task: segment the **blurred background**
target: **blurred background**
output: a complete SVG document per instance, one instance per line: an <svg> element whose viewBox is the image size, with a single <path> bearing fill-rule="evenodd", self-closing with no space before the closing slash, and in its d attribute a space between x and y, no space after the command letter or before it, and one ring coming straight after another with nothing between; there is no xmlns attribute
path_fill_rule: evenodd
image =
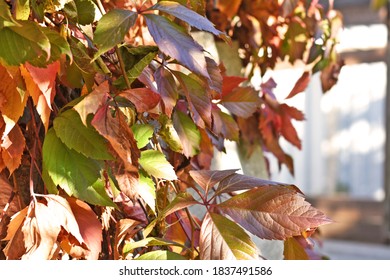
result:
<svg viewBox="0 0 390 280"><path fill-rule="evenodd" d="M386 5L378 10L374 8L374 1L366 0L334 0L334 7L343 14L344 27L340 35L339 53L345 64L340 73L338 82L326 95L322 94L319 76L313 79L305 93L294 98L293 104L305 112L307 120L299 124L303 145L302 151L289 147L296 164L296 173L293 179L287 170L278 171L277 163L273 165L273 180L285 182L295 182L309 198L313 205L322 210L336 222L322 227L321 232L324 238L323 252L333 259L390 259L390 215L389 210L390 198L385 195L390 192L390 169L388 159L390 155L385 136L390 134L387 122L390 108L386 103L389 92L387 68L389 64L388 41L388 9ZM288 73L296 75L294 69L282 69L279 74L281 78Z"/></svg>
<svg viewBox="0 0 390 280"><path fill-rule="evenodd" d="M282 148L294 158L295 176L291 175L284 165L280 171L276 159L270 155L271 180L295 184L302 190L313 205L327 214L336 222L321 227L323 242L320 251L331 259L390 259L390 194L390 165L390 139L390 117L390 104L386 97L390 95L390 85L386 84L390 75L387 70L390 64L389 41L388 37L390 0L334 0L334 6L343 16L344 27L341 32L338 51L345 64L340 73L338 83L327 93L323 95L319 73L314 75L305 93L300 94L291 99L284 100L297 80L302 74L302 69L282 66L271 74L278 85L274 93L281 100L302 110L307 118L304 122L294 123L302 140L302 151L285 142ZM219 168L241 168L239 158L234 159L230 150L229 159L219 158ZM279 252L274 253L271 257L278 258ZM381 8L374 7L383 4ZM327 1L320 1L326 5Z"/></svg>

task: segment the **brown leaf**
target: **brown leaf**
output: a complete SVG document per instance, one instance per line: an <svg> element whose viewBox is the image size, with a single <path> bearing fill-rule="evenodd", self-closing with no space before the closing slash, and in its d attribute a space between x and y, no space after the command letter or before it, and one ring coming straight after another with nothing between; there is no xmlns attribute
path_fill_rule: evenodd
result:
<svg viewBox="0 0 390 280"><path fill-rule="evenodd" d="M119 110L116 111L116 116L112 115L108 106L102 106L97 112L91 123L101 135L107 139L116 153L123 163L126 170L130 172L138 172L138 160L140 156L140 152L137 146L137 144L132 131L126 122L125 117L121 111Z"/></svg>
<svg viewBox="0 0 390 280"><path fill-rule="evenodd" d="M20 127L16 124L9 133L4 139L1 145L2 148L1 153L3 162L8 169L11 174L20 166L25 146L25 139Z"/></svg>
<svg viewBox="0 0 390 280"><path fill-rule="evenodd" d="M10 184L8 180L4 175L0 175L0 241L6 235L7 229L7 225L10 221L10 217L14 214L19 211L20 208L16 198L13 192L13 188Z"/></svg>
<svg viewBox="0 0 390 280"><path fill-rule="evenodd" d="M240 7L242 0L221 0L217 1L217 8L223 13L227 15L230 19L237 15L239 7Z"/></svg>
<svg viewBox="0 0 390 280"><path fill-rule="evenodd" d="M229 93L223 94L221 100L221 104L233 114L243 118L248 118L256 111L260 104L260 100L257 92L251 87L237 87Z"/></svg>
<svg viewBox="0 0 390 280"><path fill-rule="evenodd" d="M15 71L15 68L11 69L13 76L11 76L7 68L3 67L0 63L0 110L3 116L5 124L5 130L2 137L5 137L12 129L23 114L26 103L28 98L28 94L19 91L19 86L22 80L20 72L18 68Z"/></svg>
<svg viewBox="0 0 390 280"><path fill-rule="evenodd" d="M258 237L266 239L275 239L284 240L292 236L300 235L309 228L316 228L321 225L326 224L332 221L318 210L305 201L304 197L293 188L282 186L264 186L252 189L237 195L219 204L216 210L229 216L247 230Z"/></svg>
<svg viewBox="0 0 390 280"><path fill-rule="evenodd" d="M79 227L79 231L82 238L88 249L85 248L85 246L78 246L76 245L70 250L69 255L80 258L81 257L90 260L97 260L101 251L102 231L102 225L99 221L96 215L89 205L84 202L80 200L75 198L69 197L67 200L73 213L77 223Z"/></svg>
<svg viewBox="0 0 390 280"><path fill-rule="evenodd" d="M122 219L117 222L116 227L114 245L114 259L118 261L121 257L121 246L123 241L130 241L138 231L139 230L135 228L141 223L137 221L132 219Z"/></svg>
<svg viewBox="0 0 390 280"><path fill-rule="evenodd" d="M119 95L127 99L132 102L135 106L137 110L138 113L148 112L149 111L156 107L160 101L160 95L151 90L147 88L137 88L133 89L130 89L122 91Z"/></svg>
<svg viewBox="0 0 390 280"><path fill-rule="evenodd" d="M309 71L305 71L299 79L298 79L293 88L289 94L286 98L287 99L294 97L297 94L304 91L307 87L310 81L310 79L311 75Z"/></svg>
<svg viewBox="0 0 390 280"><path fill-rule="evenodd" d="M100 108L105 104L109 96L108 94L109 92L109 86L108 81L105 81L97 87L82 100L76 105L75 104L74 108L79 114L84 124L87 125L87 116L90 114L95 114L98 110Z"/></svg>
<svg viewBox="0 0 390 280"><path fill-rule="evenodd" d="M2 240L9 241L3 251L6 256L8 260L16 260L21 258L26 251L26 250L23 238L24 238L23 234L21 230L22 226L27 214L28 208L29 207L25 207L25 208L13 215L9 224L6 237Z"/></svg>

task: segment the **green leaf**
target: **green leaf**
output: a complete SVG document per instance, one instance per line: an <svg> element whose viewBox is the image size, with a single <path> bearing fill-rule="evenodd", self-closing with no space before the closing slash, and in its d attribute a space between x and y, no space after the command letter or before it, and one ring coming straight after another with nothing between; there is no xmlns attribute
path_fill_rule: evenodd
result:
<svg viewBox="0 0 390 280"><path fill-rule="evenodd" d="M94 60L102 54L114 47L122 41L130 28L134 25L137 18L137 13L128 10L115 9L111 10L100 19L97 25L94 35L94 42L97 46L98 50L94 57Z"/></svg>
<svg viewBox="0 0 390 280"><path fill-rule="evenodd" d="M143 57L137 61L131 69L126 72L126 74L128 78L130 84L136 80L142 72L151 62L155 57L157 53L156 51L152 51L148 53ZM114 81L113 84L120 89L123 89L127 87L127 86L123 77L122 75L121 77Z"/></svg>
<svg viewBox="0 0 390 280"><path fill-rule="evenodd" d="M0 31L3 27L14 26L19 26L19 25L12 16L10 10L10 8L4 0L0 0Z"/></svg>
<svg viewBox="0 0 390 280"><path fill-rule="evenodd" d="M50 42L46 35L42 32L42 28L36 23L31 21L19 22L21 26L11 26L0 29L0 61L4 61L5 64L18 66L28 61L35 66L37 61L43 64L50 55Z"/></svg>
<svg viewBox="0 0 390 280"><path fill-rule="evenodd" d="M177 178L174 170L172 165L166 159L164 154L158 151L152 150L141 151L141 156L139 160L139 163L148 174L157 178L161 178L169 180L176 180Z"/></svg>
<svg viewBox="0 0 390 280"><path fill-rule="evenodd" d="M172 118L174 127L179 137L183 150L183 154L187 157L191 157L195 155L199 152L200 148L201 137L200 133L198 129L190 117L180 111L174 111Z"/></svg>
<svg viewBox="0 0 390 280"><path fill-rule="evenodd" d="M183 247L183 245L176 242L155 237L149 237L139 241L128 243L123 247L123 253L126 255L132 251L137 248L144 247L163 246L174 246Z"/></svg>
<svg viewBox="0 0 390 280"><path fill-rule="evenodd" d="M156 250L158 251L154 251L146 253L135 259L136 260L188 260L183 256L181 255L170 251L160 250Z"/></svg>
<svg viewBox="0 0 390 280"><path fill-rule="evenodd" d="M17 0L13 2L15 3L14 10L15 18L18 20L26 20L29 18L30 12L30 1L28 0Z"/></svg>
<svg viewBox="0 0 390 280"><path fill-rule="evenodd" d="M91 23L94 21L95 15L95 5L93 1L87 0L76 0L70 2L66 4L64 8L64 12L68 15L69 18L82 25L86 25Z"/></svg>
<svg viewBox="0 0 390 280"><path fill-rule="evenodd" d="M136 187L137 192L140 196L152 210L155 214L156 212L156 189L154 181L149 177L141 172L140 171L139 181L137 186Z"/></svg>
<svg viewBox="0 0 390 280"><path fill-rule="evenodd" d="M107 142L94 128L84 125L79 115L76 111L72 110L67 110L59 115L54 119L53 124L56 134L67 147L76 151L82 154L87 157L100 160L112 160L113 156L108 152L108 147Z"/></svg>
<svg viewBox="0 0 390 280"><path fill-rule="evenodd" d="M164 53L176 59L190 70L207 78L210 79L207 69L207 65L203 51L203 47L193 40L193 39L184 29L184 28L176 24L164 17L152 14L144 14L149 31L160 50Z"/></svg>
<svg viewBox="0 0 390 280"><path fill-rule="evenodd" d="M48 28L42 28L42 30L49 40L51 45L50 52L50 59L45 63L49 64L59 59L62 54L64 54L68 56L72 61L73 58L72 53L70 49L70 46L66 39L59 34L59 33Z"/></svg>
<svg viewBox="0 0 390 280"><path fill-rule="evenodd" d="M165 115L160 115L159 121L161 125L161 130L160 128L159 134L162 138L169 146L173 151L178 152L182 152L183 150L181 140L178 134L173 125L173 123L172 119Z"/></svg>
<svg viewBox="0 0 390 280"><path fill-rule="evenodd" d="M190 193L186 192L182 193L179 193L169 204L163 211L160 217L160 218L164 218L169 215L184 208L195 205L195 204L199 204L193 197Z"/></svg>
<svg viewBox="0 0 390 280"><path fill-rule="evenodd" d="M140 149L144 147L148 144L150 139L153 135L154 131L154 129L151 125L147 124L134 124L131 128L134 134L134 138L136 139L137 143L137 147Z"/></svg>
<svg viewBox="0 0 390 280"><path fill-rule="evenodd" d="M148 9L151 10L159 10L174 16L186 22L190 25L195 27L200 30L206 31L218 36L228 42L230 42L229 37L224 33L216 29L213 24L206 18L200 15L194 11L176 2L168 1L160 1Z"/></svg>
<svg viewBox="0 0 390 280"><path fill-rule="evenodd" d="M258 259L258 251L256 246L245 231L235 223L225 217L215 213L207 213L203 221L200 234L200 259L205 260L251 260Z"/></svg>
<svg viewBox="0 0 390 280"><path fill-rule="evenodd" d="M101 170L101 162L91 159L90 159L75 151L68 148L57 136L54 129L50 128L47 133L43 145L43 168L47 171L47 175L52 179L47 183L50 185L59 185L68 195L73 196L92 204L111 206L113 206L113 203L104 192L104 185L102 185L100 172Z"/></svg>

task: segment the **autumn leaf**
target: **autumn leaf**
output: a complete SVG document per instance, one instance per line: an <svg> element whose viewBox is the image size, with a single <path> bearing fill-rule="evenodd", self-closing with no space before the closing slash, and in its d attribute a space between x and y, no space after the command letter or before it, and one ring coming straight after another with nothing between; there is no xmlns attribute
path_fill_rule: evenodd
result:
<svg viewBox="0 0 390 280"><path fill-rule="evenodd" d="M135 89L131 89L125 90L120 93L119 92L119 96L126 98L134 104L136 108L138 113L148 112L154 108L159 104L160 100L160 95L151 90L147 88L137 88Z"/></svg>
<svg viewBox="0 0 390 280"><path fill-rule="evenodd" d="M81 258L91 260L97 260L101 251L102 233L102 225L99 220L97 216L88 204L80 200L75 198L70 197L66 199L69 204L71 210L78 225L80 234L83 240L83 243L87 246L88 250L83 246L72 245L68 243L70 249L68 252L72 257L77 258Z"/></svg>
<svg viewBox="0 0 390 280"><path fill-rule="evenodd" d="M236 122L232 116L224 112L219 108L215 105L213 105L212 113L213 119L213 131L217 134L222 136L227 139L234 141L238 141L239 139L239 128Z"/></svg>
<svg viewBox="0 0 390 280"><path fill-rule="evenodd" d="M260 98L259 100L258 93L251 87L237 87L230 92L222 95L220 103L233 114L243 118L247 118L251 116L257 109L260 103Z"/></svg>
<svg viewBox="0 0 390 280"><path fill-rule="evenodd" d="M205 196L206 198L210 189L214 187L215 185L220 183L220 182L236 173L237 169L234 169L230 170L217 171L205 170L194 170L190 171L190 175L195 181L204 191L206 195Z"/></svg>
<svg viewBox="0 0 390 280"><path fill-rule="evenodd" d="M134 135L131 129L127 124L123 113L117 109L116 116L112 116L110 109L106 106L102 106L99 110L94 117L91 123L95 128L103 137L107 139L118 156L123 163L126 170L130 172L138 172L138 161L140 154Z"/></svg>
<svg viewBox="0 0 390 280"><path fill-rule="evenodd" d="M137 18L137 13L129 10L119 9L112 9L100 19L97 25L94 35L94 42L97 46L98 50L93 59L95 59L121 42L131 27L134 25Z"/></svg>
<svg viewBox="0 0 390 280"><path fill-rule="evenodd" d="M199 130L189 117L185 114L179 111L174 111L172 118L174 128L177 133L179 140L181 144L183 154L187 157L191 157L195 155L199 152L200 146L201 136Z"/></svg>
<svg viewBox="0 0 390 280"><path fill-rule="evenodd" d="M205 260L251 260L258 259L258 252L256 246L244 230L234 222L221 215L214 213L207 213L203 221L200 234L200 259Z"/></svg>
<svg viewBox="0 0 390 280"><path fill-rule="evenodd" d="M307 260L309 259L308 255L304 249L294 237L290 237L284 241L284 248L283 253L285 261L286 260Z"/></svg>
<svg viewBox="0 0 390 280"><path fill-rule="evenodd" d="M152 150L141 151L141 156L139 162L142 167L148 174L157 178L161 178L169 180L176 180L177 178L172 165L168 162L164 154L158 151Z"/></svg>
<svg viewBox="0 0 390 280"><path fill-rule="evenodd" d="M286 98L287 99L294 97L297 94L304 91L307 87L310 81L310 76L311 78L310 72L306 71L305 71L302 75L296 82L293 88L289 94Z"/></svg>
<svg viewBox="0 0 390 280"><path fill-rule="evenodd" d="M230 18L231 18L236 15L237 15L238 9L241 4L242 0L219 0L217 3L217 8L222 12L228 16Z"/></svg>
<svg viewBox="0 0 390 280"><path fill-rule="evenodd" d="M159 67L154 73L154 77L156 81L158 89L159 94L160 93L162 101L164 104L164 110L166 115L170 117L172 113L173 109L176 104L177 100L179 96L177 86L172 74L167 70L163 67Z"/></svg>
<svg viewBox="0 0 390 280"><path fill-rule="evenodd" d="M109 97L108 92L109 94L109 86L108 81L106 81L102 83L91 92L87 95L79 102L74 107L74 108L79 114L84 125L87 125L87 118L89 114L95 114L102 105L106 103L106 102Z"/></svg>
<svg viewBox="0 0 390 280"><path fill-rule="evenodd" d="M184 29L184 28L169 20L165 17L152 14L142 14L145 18L150 33L160 50L164 53L176 59L190 70L207 78L209 78L206 61L203 52L203 48L196 42L193 39Z"/></svg>
<svg viewBox="0 0 390 280"><path fill-rule="evenodd" d="M210 99L210 93L206 89L204 85L197 79L183 73L179 72L174 72L176 78L179 80L180 84L184 91L188 102L192 118L197 125L202 128L205 128L206 126L210 127L212 122L211 113L212 105Z"/></svg>
<svg viewBox="0 0 390 280"><path fill-rule="evenodd" d="M16 124L19 119L23 114L27 101L28 95L19 88L19 82L22 80L20 72L17 68L13 75L12 77L6 67L0 65L0 80L2 81L0 85L0 110L2 114L4 121L6 125L3 134L3 138L9 133Z"/></svg>
<svg viewBox="0 0 390 280"><path fill-rule="evenodd" d="M2 159L5 165L11 174L20 166L26 143L25 144L25 139L19 125L15 125L9 133L9 134L5 136L1 146L2 147L1 152Z"/></svg>
<svg viewBox="0 0 390 280"><path fill-rule="evenodd" d="M140 224L140 222L132 219L120 219L116 224L115 236L114 247L114 259L118 260L122 254L122 242L125 241L130 241L130 240L138 231L139 230L135 228Z"/></svg>
<svg viewBox="0 0 390 280"><path fill-rule="evenodd" d="M219 204L216 208L218 212L228 215L235 221L251 233L261 238L268 239L275 239L284 240L289 237L299 235L308 228L316 228L321 225L332 222L323 213L313 207L294 189L282 186L264 186L252 189L237 195Z"/></svg>
<svg viewBox="0 0 390 280"><path fill-rule="evenodd" d="M224 33L216 29L213 24L206 18L202 16L190 9L176 2L170 1L160 1L148 9L151 10L159 10L166 13L174 16L184 21L190 25L196 27L197 29L209 32L223 39L227 42L230 42L228 36Z"/></svg>
<svg viewBox="0 0 390 280"><path fill-rule="evenodd" d="M179 254L165 250L158 250L154 251L148 252L136 258L135 260L180 260L187 260L185 257Z"/></svg>

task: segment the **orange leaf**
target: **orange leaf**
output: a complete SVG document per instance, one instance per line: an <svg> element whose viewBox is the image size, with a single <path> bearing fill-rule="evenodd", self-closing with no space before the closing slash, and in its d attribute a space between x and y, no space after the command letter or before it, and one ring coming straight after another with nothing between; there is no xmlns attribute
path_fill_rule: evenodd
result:
<svg viewBox="0 0 390 280"><path fill-rule="evenodd" d="M301 245L294 237L290 237L284 241L284 250L283 255L284 253L284 259L289 260L308 260L309 258L305 250Z"/></svg>
<svg viewBox="0 0 390 280"><path fill-rule="evenodd" d="M23 134L19 126L20 125L15 125L6 137L1 145L2 149L1 153L4 164L8 169L11 175L20 165L23 153L25 146L25 139Z"/></svg>
<svg viewBox="0 0 390 280"><path fill-rule="evenodd" d="M75 198L69 197L67 200L70 206L79 227L80 234L88 248L88 250L80 246L73 246L82 252L83 257L86 259L90 259L97 260L101 251L102 231L102 225L99 221L96 215L88 204L80 200ZM72 255L72 249L69 254Z"/></svg>
<svg viewBox="0 0 390 280"><path fill-rule="evenodd" d="M49 124L49 122L51 111L49 104L48 104L46 99L42 92L34 81L30 74L24 66L20 66L21 73L24 79L26 84L27 90L32 98L35 106L36 106L37 111L40 116L45 128L45 131L47 131Z"/></svg>
<svg viewBox="0 0 390 280"><path fill-rule="evenodd" d="M114 246L114 259L117 260L120 258L120 246L123 241L131 239L131 238L139 231L134 228L141 223L137 221L132 219L120 219L116 225L115 237Z"/></svg>
<svg viewBox="0 0 390 280"><path fill-rule="evenodd" d="M2 137L4 138L12 129L23 114L24 110L27 100L28 95L22 92L19 92L19 88L21 80L20 72L19 70L11 69L12 77L8 70L0 64L0 110L2 113L5 124L5 130Z"/></svg>
<svg viewBox="0 0 390 280"><path fill-rule="evenodd" d="M28 63L25 65L31 76L31 77L42 93L43 94L50 109L52 109L51 103L53 102L56 93L55 88L55 82L60 65L58 61L48 64L45 68L34 67Z"/></svg>

